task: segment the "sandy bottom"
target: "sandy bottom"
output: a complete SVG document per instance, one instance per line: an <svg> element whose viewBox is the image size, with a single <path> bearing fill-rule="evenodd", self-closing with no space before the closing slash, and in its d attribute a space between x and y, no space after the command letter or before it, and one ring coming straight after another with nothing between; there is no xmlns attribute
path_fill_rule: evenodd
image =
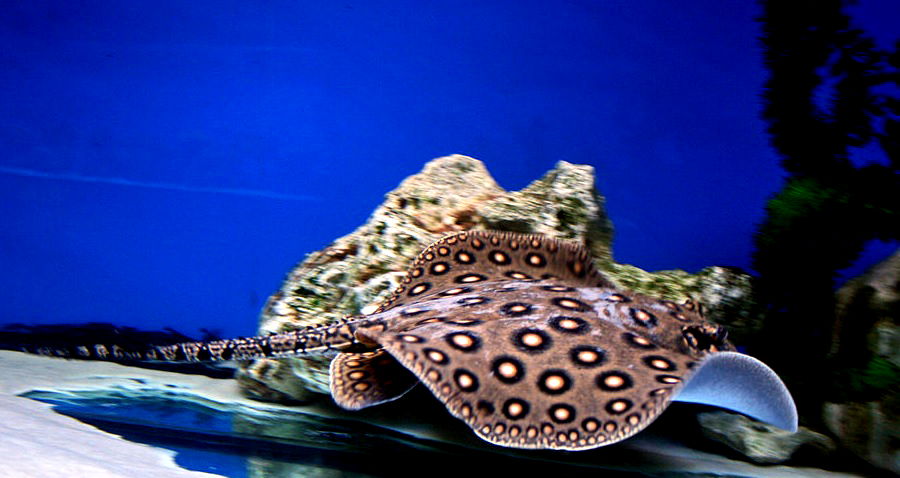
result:
<svg viewBox="0 0 900 478"><path fill-rule="evenodd" d="M35 357L20 353L1 351L0 356L0 451L3 455L1 468L4 477L31 477L74 476L100 478L149 476L164 477L202 477L223 476L188 471L177 467L173 458L173 452L127 441L73 419L54 412L49 405L16 395L33 390L49 390L57 387L76 388L80 386L89 387L93 377L116 374L118 367L97 363L78 363Z"/></svg>

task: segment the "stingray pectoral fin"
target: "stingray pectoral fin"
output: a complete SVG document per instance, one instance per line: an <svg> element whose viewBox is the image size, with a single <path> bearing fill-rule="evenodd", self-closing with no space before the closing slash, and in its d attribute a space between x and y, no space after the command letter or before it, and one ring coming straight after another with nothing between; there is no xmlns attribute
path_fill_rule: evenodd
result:
<svg viewBox="0 0 900 478"><path fill-rule="evenodd" d="M417 384L418 380L389 354L382 349L360 353L341 352L333 359L330 368L330 389L334 401L343 408L351 410L358 410L397 399L406 393Z"/></svg>
<svg viewBox="0 0 900 478"><path fill-rule="evenodd" d="M798 416L796 406L787 388L775 372L762 362L750 356L734 352L721 352L709 356L702 362L696 366L695 371L678 394L674 397L674 401L705 404L730 409L789 431L796 432L798 425Z"/></svg>

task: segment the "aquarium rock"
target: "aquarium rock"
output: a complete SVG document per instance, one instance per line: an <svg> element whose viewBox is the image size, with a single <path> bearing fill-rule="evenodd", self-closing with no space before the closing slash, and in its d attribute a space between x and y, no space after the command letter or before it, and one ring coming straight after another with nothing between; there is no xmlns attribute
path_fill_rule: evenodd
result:
<svg viewBox="0 0 900 478"><path fill-rule="evenodd" d="M722 411L699 413L698 418L704 436L715 441L723 443L756 463L765 464L781 463L789 459L801 447L818 450L823 454L836 450L834 442L826 436L802 427L794 433L748 418L743 415Z"/></svg>
<svg viewBox="0 0 900 478"><path fill-rule="evenodd" d="M762 326L762 315L757 307L751 277L747 274L735 268L716 266L707 267L694 274L690 274L682 270L672 270L649 272L631 265L612 262L602 271L620 288L630 290L654 297L680 302L688 298L699 301L703 306L709 319L726 327L731 340L738 345L746 343L748 339L760 331Z"/></svg>
<svg viewBox="0 0 900 478"><path fill-rule="evenodd" d="M836 387L831 399L824 407L824 423L844 447L874 465L900 474L900 378L900 255L899 251L861 276L847 282L836 294L837 313L831 353L833 362L845 368L837 370Z"/></svg>
<svg viewBox="0 0 900 478"><path fill-rule="evenodd" d="M551 237L582 242L590 248L598 267L618 286L656 297L679 301L690 298L704 302L710 319L728 325L735 341L758 329L758 321L752 313L752 289L749 276L730 268L710 267L693 276L681 270L649 272L613 261L611 248L613 228L605 209L605 199L596 191L593 167L560 161L555 168L520 191L506 191L497 184L481 161L461 155L453 155L429 161L421 172L407 178L394 190L389 192L364 225L321 250L311 253L289 273L280 290L270 297L260 316L260 334L278 333L331 322L345 316L371 312L400 282L408 265L419 252L434 241L452 232L466 230L500 230L544 234ZM329 356L310 356L281 359L260 359L242 367L236 376L245 393L257 399L281 402L308 400L314 394L329 394Z"/></svg>

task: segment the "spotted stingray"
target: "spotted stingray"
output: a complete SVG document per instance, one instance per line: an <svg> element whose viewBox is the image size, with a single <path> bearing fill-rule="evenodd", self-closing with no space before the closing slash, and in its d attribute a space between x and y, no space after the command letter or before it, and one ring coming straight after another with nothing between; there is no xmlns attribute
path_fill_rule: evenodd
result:
<svg viewBox="0 0 900 478"><path fill-rule="evenodd" d="M453 234L429 246L418 256L401 285L370 315L346 318L334 324L268 336L156 346L135 353L114 345L85 346L54 354L89 359L191 361L234 360L336 352L330 367L330 390L336 404L354 411L399 398L420 381L458 418L484 440L507 447L576 450L591 449L624 440L647 427L674 401L704 403L732 409L789 430L797 430L797 412L790 394L774 372L755 358L735 352L722 327L705 320L694 303L677 304L615 289L595 268L587 250L583 246L538 235L473 231Z"/></svg>

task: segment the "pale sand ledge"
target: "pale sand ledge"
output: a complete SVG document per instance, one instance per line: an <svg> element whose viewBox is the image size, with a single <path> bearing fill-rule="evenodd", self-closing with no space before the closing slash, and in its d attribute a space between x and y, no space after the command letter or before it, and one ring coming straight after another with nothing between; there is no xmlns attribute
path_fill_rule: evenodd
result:
<svg viewBox="0 0 900 478"><path fill-rule="evenodd" d="M246 413L263 415L287 411L345 418L354 416L326 406L290 407L253 401L240 395L235 381L157 371L100 362L79 362L28 355L16 352L0 351L0 457L0 468L4 477L85 476L94 478L147 476L160 477L211 477L220 475L189 471L179 468L173 461L174 452L128 441L52 411L50 405L16 395L30 391L129 392L144 396L153 395L154 391L165 392L167 397L198 403L222 410L240 410ZM621 452L646 456L662 466L642 471L678 473L680 477L698 474L757 477L840 477L855 476L814 469L778 466L764 467L694 450L649 437L639 437L617 446ZM364 413L367 421L422 439L455 442L464 446L473 446L440 433L433 424L409 419L401 424Z"/></svg>
<svg viewBox="0 0 900 478"><path fill-rule="evenodd" d="M109 364L78 363L75 369L71 363L0 350L0 467L3 477L21 477L78 476L97 478L152 476L157 477L207 477L222 476L184 470L178 467L173 460L174 452L127 441L66 416L53 412L50 405L15 395L37 389L52 389L61 384L72 387L77 377L110 372Z"/></svg>

